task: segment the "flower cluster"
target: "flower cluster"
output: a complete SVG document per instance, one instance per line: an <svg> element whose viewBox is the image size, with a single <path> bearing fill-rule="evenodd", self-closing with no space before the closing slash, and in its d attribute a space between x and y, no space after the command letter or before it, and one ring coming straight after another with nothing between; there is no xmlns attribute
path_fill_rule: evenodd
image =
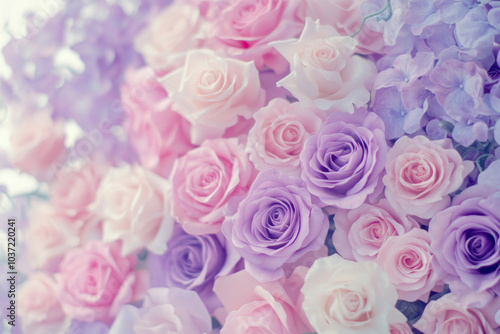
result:
<svg viewBox="0 0 500 334"><path fill-rule="evenodd" d="M18 286L19 324L13 331L0 325L0 332L45 334L74 333L125 334L166 333L203 334L274 333L278 334L329 333L492 333L500 331L500 28L500 7L495 1L441 0L222 0L128 1L92 0L70 2L25 40L13 38L2 50L13 74L0 88L14 111L9 156L0 166L33 176L40 189L25 196L27 211L19 215L20 271L26 279ZM75 142L69 129L77 124L83 134ZM14 197L0 184L0 199ZM61 65L61 59L72 59L72 65Z"/></svg>

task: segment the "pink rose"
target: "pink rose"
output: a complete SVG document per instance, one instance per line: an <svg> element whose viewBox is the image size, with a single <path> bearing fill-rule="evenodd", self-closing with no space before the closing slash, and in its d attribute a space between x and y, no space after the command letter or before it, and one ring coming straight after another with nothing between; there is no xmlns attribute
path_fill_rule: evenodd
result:
<svg viewBox="0 0 500 334"><path fill-rule="evenodd" d="M111 322L124 304L137 300L142 297L149 279L146 271L134 271L137 259L134 254L123 258L119 253L119 244L105 244L99 241L91 241L81 248L74 249L67 253L60 266L60 271L56 276L58 297L66 314L75 319L88 322L95 321L100 321Z"/></svg>
<svg viewBox="0 0 500 334"><path fill-rule="evenodd" d="M471 161L463 161L460 155L453 147L451 140L447 139L435 141L431 141L422 135L411 138L405 136L400 138L388 152L386 160L386 175L382 178L386 188L385 193L387 198L393 205L401 207L406 213L426 219L432 218L438 212L448 207L450 203L450 198L448 194L458 190L467 174L473 170L474 166Z"/></svg>
<svg viewBox="0 0 500 334"><path fill-rule="evenodd" d="M139 157L142 166L162 176L169 176L174 160L194 147L190 142L189 136L190 126L189 122L172 110L172 103L163 87L158 83L157 79L149 68L145 67L140 69L126 72L126 83L121 88L121 96L125 114L124 127L129 137L130 143Z"/></svg>
<svg viewBox="0 0 500 334"><path fill-rule="evenodd" d="M364 203L361 207L351 210L336 210L334 220L336 228L332 238L333 244L338 252L346 259L360 261L375 261L375 260L380 249L387 239L392 236L402 235L412 229L419 226L413 219L399 212L392 207L386 199L383 199L378 203L374 205Z"/></svg>
<svg viewBox="0 0 500 334"><path fill-rule="evenodd" d="M188 52L185 66L170 73L160 80L174 103L173 108L192 124L191 133L191 143L200 144L206 139L214 139L222 136L227 129L237 124L239 116L248 119L264 104L265 93L261 88L258 72L253 63L218 56L213 50L202 49Z"/></svg>
<svg viewBox="0 0 500 334"><path fill-rule="evenodd" d="M186 232L194 234L206 234L219 232L224 219L223 208L231 197L246 194L255 176L255 172L242 146L240 146L236 138L206 141L198 148L192 150L175 162L173 170L170 176L170 181L172 185L171 198L171 212L174 217L183 227Z"/></svg>
<svg viewBox="0 0 500 334"><path fill-rule="evenodd" d="M483 315L477 310L473 308L469 308L459 303L455 295L450 293L437 300L430 301L425 308L421 318L418 322L414 324L415 328L425 333L448 333L493 334L493 330L485 320Z"/></svg>
<svg viewBox="0 0 500 334"><path fill-rule="evenodd" d="M302 0L236 0L228 3L222 10L214 24L213 31L212 48L222 49L229 55L247 61L255 61L256 66L260 71L265 65L278 73L284 72L288 66L286 61L269 43L275 41L293 38L299 35L304 25Z"/></svg>
<svg viewBox="0 0 500 334"><path fill-rule="evenodd" d="M275 168L300 177L300 161L299 157L306 139L312 134L318 131L323 121L315 114L315 108L302 108L298 102L292 104L285 100L277 98L271 101L268 106L261 109L253 116L256 122L250 131L247 142L246 150L249 154L249 158L254 164L258 170L262 171L271 168Z"/></svg>
<svg viewBox="0 0 500 334"><path fill-rule="evenodd" d="M434 289L438 279L437 275L432 268L431 263L433 257L431 253L430 246L431 239L429 233L424 230L416 228L402 235L390 237L385 241L380 250L377 257L377 262L385 271L388 275L391 282L396 288L400 299L408 301L414 301L418 299L427 302L430 291Z"/></svg>
<svg viewBox="0 0 500 334"><path fill-rule="evenodd" d="M228 334L253 333L260 330L266 333L281 334L299 334L313 331L306 318L301 308L303 297L300 291L307 271L307 267L297 267L289 277L266 283L259 283L245 270L218 279L214 286L214 290L224 305L227 316L218 319L224 324L220 334Z"/></svg>
<svg viewBox="0 0 500 334"><path fill-rule="evenodd" d="M382 7L379 8L372 4L361 0L306 0L306 15L314 20L319 19L322 24L332 26L343 36L350 36L358 30L364 17L380 10ZM358 43L359 52L367 54L374 53L382 53L384 49L383 31L376 24L372 24L369 20L363 24L361 31L354 37ZM363 7L367 7L368 11L363 11Z"/></svg>
<svg viewBox="0 0 500 334"><path fill-rule="evenodd" d="M343 259L338 253L328 257L317 259L308 272L301 291L304 296L303 308L311 324L318 334L324 334L389 333L389 323L406 322L405 318L395 307L398 297L395 289L389 281L387 274L376 263L368 262L353 262Z"/></svg>
<svg viewBox="0 0 500 334"><path fill-rule="evenodd" d="M11 140L11 146L10 159L13 165L22 171L31 174L40 180L46 181L52 178L55 173L55 163L64 161L67 151L64 142L64 135L63 122L60 120L54 122L48 112L42 111L30 115L21 122L13 133Z"/></svg>
<svg viewBox="0 0 500 334"><path fill-rule="evenodd" d="M79 229L79 235L84 239L95 237L100 238L101 230L98 217L90 209L90 205L94 202L97 190L101 180L107 169L107 166L94 162L88 162L77 170L70 170L66 173L62 174L49 185L50 197L50 202L57 213L73 223L71 224Z"/></svg>
<svg viewBox="0 0 500 334"><path fill-rule="evenodd" d="M29 276L27 280L20 286L18 297L18 314L21 319L22 328L24 333L37 334L52 334L62 332L64 325L65 315L54 291L55 281L51 276L41 272L37 272Z"/></svg>
<svg viewBox="0 0 500 334"><path fill-rule="evenodd" d="M389 330L390 328L390 334L411 334L413 333L410 327L407 323L392 323L394 324L390 324Z"/></svg>
<svg viewBox="0 0 500 334"><path fill-rule="evenodd" d="M134 42L135 48L138 52L142 54L147 64L157 72L162 73L183 65L184 58L187 51L201 47L205 38L203 30L205 23L197 7L195 6L183 4L175 4L177 5L168 6L150 21L148 25L139 33Z"/></svg>
<svg viewBox="0 0 500 334"><path fill-rule="evenodd" d="M351 113L355 112L353 106L360 107L366 104L370 98L370 93L377 70L373 62L355 54L357 42L352 37L342 36L331 26L321 25L319 21L313 21L307 17L305 26L300 38L272 43L275 48L285 57L290 64L290 74L276 84L289 90L305 107L313 105L322 110L328 110L334 108Z"/></svg>
<svg viewBox="0 0 500 334"><path fill-rule="evenodd" d="M80 244L80 227L78 223L69 219L63 215L57 213L53 206L47 203L38 203L32 206L28 212L28 226L25 233L25 238L29 263L34 268L44 268L50 270L56 268L59 262L66 252Z"/></svg>
<svg viewBox="0 0 500 334"><path fill-rule="evenodd" d="M101 182L92 209L101 217L103 225L103 242L121 241L121 253L123 257L144 247L156 254L162 254L166 249L166 243L172 234L174 221L170 214L167 200L169 188L168 181L149 171L145 170L138 166L126 166L118 168L111 168Z"/></svg>

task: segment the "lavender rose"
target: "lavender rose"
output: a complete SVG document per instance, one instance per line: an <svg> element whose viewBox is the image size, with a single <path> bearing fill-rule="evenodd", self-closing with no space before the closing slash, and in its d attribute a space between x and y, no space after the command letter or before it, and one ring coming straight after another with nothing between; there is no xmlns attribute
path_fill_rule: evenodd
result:
<svg viewBox="0 0 500 334"><path fill-rule="evenodd" d="M292 264L308 252L317 250L323 246L329 226L327 217L318 206L312 203L312 198L300 179L295 177L290 177L275 170L267 170L259 174L250 189L246 197L239 202L236 198L229 201L227 208L227 217L222 225L222 233L235 247L245 261L245 269L260 282L278 279L284 275L283 265Z"/></svg>
<svg viewBox="0 0 500 334"><path fill-rule="evenodd" d="M429 224L429 231L431 238L431 250L434 254L433 268L446 283L464 284L469 288L477 292L492 288L498 293L500 289L500 205L500 189L488 184L480 184L467 189L453 199L452 206L436 214Z"/></svg>
<svg viewBox="0 0 500 334"><path fill-rule="evenodd" d="M383 121L374 113L368 112L364 109L359 109L352 115L346 113L336 112L331 115L318 133L308 138L300 156L302 171L301 177L305 181L307 189L325 205L332 205L344 209L353 209L361 206L369 195L376 194L381 191L380 182L381 175L384 169L385 157L388 149L385 137L385 130Z"/></svg>
<svg viewBox="0 0 500 334"><path fill-rule="evenodd" d="M223 236L219 234L197 235L189 234L183 231L180 227L176 226L174 237L167 242L167 251L162 255L157 255L151 254L149 261L152 278L152 287L178 287L183 289L196 291L202 299L211 313L218 307L222 306L215 295L212 290L215 278L221 275L223 276L232 273L241 258L232 248L226 247L226 242Z"/></svg>

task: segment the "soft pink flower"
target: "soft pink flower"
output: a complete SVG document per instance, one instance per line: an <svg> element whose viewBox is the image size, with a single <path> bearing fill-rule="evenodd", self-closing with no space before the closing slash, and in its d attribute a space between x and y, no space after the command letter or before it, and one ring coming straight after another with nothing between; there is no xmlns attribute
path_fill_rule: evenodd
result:
<svg viewBox="0 0 500 334"><path fill-rule="evenodd" d="M103 179L97 192L96 199L92 207L93 211L102 219L103 229L103 238L104 242L122 241L122 247L121 254L124 256L139 250L144 247L156 254L162 254L166 249L166 243L172 234L174 221L169 212L168 197L169 185L168 181L149 171L145 170L138 166L127 166L117 168L111 168Z"/></svg>
<svg viewBox="0 0 500 334"><path fill-rule="evenodd" d="M125 113L124 127L128 135L131 144L138 155L141 163L144 167L153 171L162 176L169 176L174 160L194 147L190 142L189 134L190 128L189 122L172 109L172 101L167 97L167 93L149 68L145 67L137 70L127 71L125 84L121 88L121 95L122 103Z"/></svg>
<svg viewBox="0 0 500 334"><path fill-rule="evenodd" d="M432 218L434 214L448 207L450 203L449 194L457 190L461 185L464 179L475 167L471 161L463 161L460 155L453 147L452 141L448 139L432 141L423 136L418 136L411 138L405 136L400 138L388 152L386 160L386 175L382 178L386 188L385 195L394 206L400 206L404 212L426 219Z"/></svg>
<svg viewBox="0 0 500 334"><path fill-rule="evenodd" d="M365 2L362 0L306 0L306 16L314 20L319 19L322 24L332 26L343 36L350 36L357 31L361 24L363 17L379 10L379 8L368 8L372 10L364 15L362 6ZM355 37L358 43L358 47L361 52L366 54L375 53L381 53L384 49L384 42L382 30L375 27L365 22L360 32ZM374 27L375 30L369 29Z"/></svg>
<svg viewBox="0 0 500 334"><path fill-rule="evenodd" d="M54 122L48 112L42 111L30 115L23 120L14 131L11 140L11 144L10 159L13 165L22 171L33 175L40 180L45 181L50 179L54 176L56 163L64 161L67 151L64 142L64 138L63 122L60 120Z"/></svg>
<svg viewBox="0 0 500 334"><path fill-rule="evenodd" d="M101 227L99 223L99 218L90 210L90 206L94 201L98 187L103 176L107 170L107 166L90 160L78 169L74 170L69 170L65 173L61 173L53 182L49 184L50 198L50 202L58 214L65 217L68 220L79 230L79 234L83 239L94 238L100 238L101 234Z"/></svg>
<svg viewBox="0 0 500 334"><path fill-rule="evenodd" d="M204 27L205 23L203 19L200 15L199 9L195 6L183 4L175 4L177 5L168 6L150 21L148 25L139 33L134 42L135 48L138 52L142 54L147 64L160 74L183 65L185 55L187 51L201 47L205 38Z"/></svg>
<svg viewBox="0 0 500 334"><path fill-rule="evenodd" d="M236 138L227 139L207 140L198 148L192 150L175 162L173 170L170 176L170 181L172 185L171 198L171 212L174 217L188 233L199 234L215 233L219 232L224 218L223 209L229 199L234 196L246 194L255 176L255 172L244 150L243 146L239 144Z"/></svg>
<svg viewBox="0 0 500 334"><path fill-rule="evenodd" d="M258 170L262 171L271 168L275 168L295 175L300 176L300 161L299 157L306 139L312 134L318 131L323 121L315 114L316 109L301 107L299 103L290 103L283 99L273 99L266 107L261 109L253 116L256 122L250 131L248 136L246 149L249 154L249 158L254 164Z"/></svg>
<svg viewBox="0 0 500 334"><path fill-rule="evenodd" d="M425 308L421 318L413 327L425 333L457 333L480 334L494 334L493 330L485 320L483 315L477 310L458 303L456 296L450 293L437 300L431 301Z"/></svg>
<svg viewBox="0 0 500 334"><path fill-rule="evenodd" d="M290 64L290 74L276 84L285 87L304 105L309 106L313 105L322 110L327 110L335 108L345 112L354 113L354 106L360 107L366 104L370 98L370 93L377 70L373 62L358 55L355 55L357 42L352 38L347 36L342 36L331 26L321 24L307 17L305 26L300 38L272 43L275 48L285 57Z"/></svg>
<svg viewBox="0 0 500 334"><path fill-rule="evenodd" d="M58 213L53 206L44 202L32 206L28 212L28 226L25 232L25 239L29 263L34 269L43 268L50 270L56 268L59 262L67 251L80 245L80 231L81 227L78 221L74 221Z"/></svg>
<svg viewBox="0 0 500 334"><path fill-rule="evenodd" d="M364 203L361 207L351 210L336 210L334 219L336 228L332 238L333 244L338 252L345 258L350 260L365 261L375 261L378 253L385 241L390 237L404 234L413 228L420 226L411 218L394 209L385 198L378 203L373 205Z"/></svg>
<svg viewBox="0 0 500 334"><path fill-rule="evenodd" d="M214 289L225 307L224 317L218 318L224 324L220 334L229 334L252 333L257 330L265 333L282 334L299 334L313 331L306 318L301 308L303 297L300 291L307 271L307 267L297 267L289 277L266 283L259 283L245 270L218 279L215 284Z"/></svg>
<svg viewBox="0 0 500 334"><path fill-rule="evenodd" d="M249 120L255 111L262 107L265 99L265 93L261 88L258 72L253 63L219 56L213 51L208 49L201 49L188 52L185 66L166 75L160 81L167 91L174 104L173 109L178 112L192 124L191 133L191 142L198 145L206 139L212 139L221 137L227 129L237 124L239 116Z"/></svg>
<svg viewBox="0 0 500 334"><path fill-rule="evenodd" d="M288 66L287 62L269 43L275 41L298 37L304 25L303 10L303 4L301 0L234 0L223 7L212 29L212 40L211 47L215 49L222 49L229 55L247 61L255 61L256 67L260 70L266 66L279 73L284 72Z"/></svg>
<svg viewBox="0 0 500 334"><path fill-rule="evenodd" d="M146 271L134 271L137 260L135 254L123 258L119 253L119 244L105 244L99 241L91 241L81 248L75 249L67 253L60 266L60 271L56 276L58 297L66 314L75 319L88 322L95 321L111 322L124 304L140 299L147 287L149 279Z"/></svg>
<svg viewBox="0 0 500 334"><path fill-rule="evenodd" d="M428 232L424 230L416 228L402 235L390 237L383 244L377 256L377 262L384 270L388 275L391 282L396 288L398 293L399 299L410 301L414 301L418 299L427 302L430 291L434 289L438 279L437 275L432 268L431 263L433 257L430 250L430 244L431 240Z"/></svg>
<svg viewBox="0 0 500 334"><path fill-rule="evenodd" d="M386 273L376 263L368 262L353 262L343 259L338 253L334 255L316 260L308 272L301 291L304 296L303 308L311 324L318 334L326 334L389 333L389 323L397 323L406 321L405 317L395 308L397 297L396 289L391 284Z"/></svg>
<svg viewBox="0 0 500 334"><path fill-rule="evenodd" d="M23 332L33 334L52 334L62 332L64 325L65 315L58 300L54 290L55 280L50 276L42 272L36 272L28 277L28 279L20 286L18 297L18 314L21 319L21 323ZM1 311L5 314L5 309Z"/></svg>
<svg viewBox="0 0 500 334"><path fill-rule="evenodd" d="M109 334L121 334L125 333L148 334L205 334L210 332L212 328L211 318L204 304L196 292L177 288L156 287L148 290L142 307L138 309L130 305L123 307L109 331Z"/></svg>
<svg viewBox="0 0 500 334"><path fill-rule="evenodd" d="M390 324L389 330L390 328L390 334L411 334L413 333L410 327L407 323L392 323L394 324Z"/></svg>

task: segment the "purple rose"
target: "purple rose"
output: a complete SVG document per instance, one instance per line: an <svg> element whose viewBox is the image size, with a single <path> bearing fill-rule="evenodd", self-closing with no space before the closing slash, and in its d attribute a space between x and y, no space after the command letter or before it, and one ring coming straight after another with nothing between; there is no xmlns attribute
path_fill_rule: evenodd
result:
<svg viewBox="0 0 500 334"><path fill-rule="evenodd" d="M196 235L192 235L185 232L176 224L175 235L167 242L167 251L162 255L157 255L151 254L149 261L152 279L152 287L175 287L197 291L211 313L221 305L212 290L214 281L216 277L226 275L232 273L241 258L234 250L226 246L226 242L223 236L219 234Z"/></svg>
<svg viewBox="0 0 500 334"><path fill-rule="evenodd" d="M313 204L311 196L300 179L296 177L291 177L272 169L260 173L252 185L246 197L239 202L237 198L230 199L227 209L226 218L222 225L222 233L235 247L245 261L245 267L249 273L261 282L275 280L281 278L284 274L283 265L292 264L311 251L315 251L321 248L324 244L329 225L327 217L317 205Z"/></svg>
<svg viewBox="0 0 500 334"><path fill-rule="evenodd" d="M429 224L429 232L431 236L431 250L434 254L433 267L438 274L446 283L455 284L464 284L469 288L477 292L492 288L499 294L500 290L500 189L487 184L479 184L467 189L453 199L452 206L436 214Z"/></svg>
<svg viewBox="0 0 500 334"><path fill-rule="evenodd" d="M385 158L388 149L385 137L385 130L383 121L374 112L368 112L364 109L358 109L353 115L341 112L333 112L317 134L313 135L307 139L300 157L302 169L301 177L305 182L307 189L325 205L332 205L344 209L352 209L361 206L369 195L377 195L382 189L380 179L384 170Z"/></svg>

